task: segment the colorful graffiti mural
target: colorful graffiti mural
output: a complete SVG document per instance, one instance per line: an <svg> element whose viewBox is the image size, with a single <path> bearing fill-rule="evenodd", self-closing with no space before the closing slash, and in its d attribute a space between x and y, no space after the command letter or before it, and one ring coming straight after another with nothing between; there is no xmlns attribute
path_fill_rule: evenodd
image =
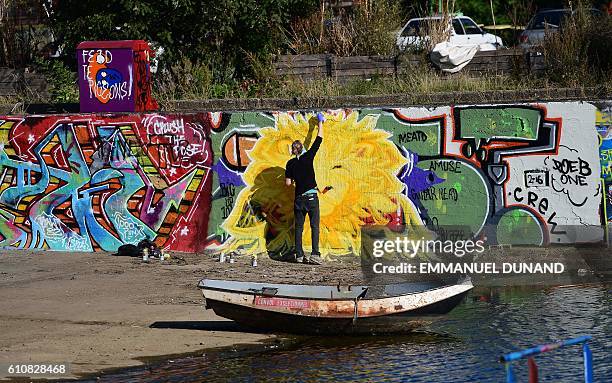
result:
<svg viewBox="0 0 612 383"><path fill-rule="evenodd" d="M449 228L455 228L465 236L484 236L492 243L537 244L600 241L604 238L599 209L602 191L598 181L600 172L594 128L595 108L590 104L552 103L543 105L513 105L424 108L341 110L329 111L325 138L314 165L320 190L322 251L327 255L356 252L360 226L374 224L410 226L420 234L433 231L439 235ZM289 157L289 143L298 138L308 145L312 139L314 124L311 113L243 113L217 116L220 125L212 131L212 140L216 155L214 188L209 234L212 247L221 245L253 251L267 251L274 254L292 251L292 192L283 185L282 168ZM309 244L309 233L304 233L305 247Z"/></svg>
<svg viewBox="0 0 612 383"><path fill-rule="evenodd" d="M164 248L188 251L230 249L280 256L293 251L293 189L284 184L284 167L290 156L290 143L297 138L309 146L317 130L313 112L251 112L229 113L33 116L22 118L0 118L0 236L2 246L62 250L113 250L125 243L135 243L148 236ZM446 236L450 227L464 237L480 236L490 243L539 244L602 241L610 202L609 161L612 156L606 150L609 133L609 117L589 103L449 106L432 108L364 109L342 109L326 111L325 137L314 165L320 192L321 224L321 251L325 257L359 252L361 228L370 225L385 225L396 230L408 230L417 237ZM306 231L303 243L308 250L310 234ZM607 123L606 135L601 134L603 123Z"/></svg>
<svg viewBox="0 0 612 383"><path fill-rule="evenodd" d="M608 234L612 224L612 107L608 107L596 110L596 126L600 141L600 153L601 173L603 193L602 214L608 227Z"/></svg>
<svg viewBox="0 0 612 383"><path fill-rule="evenodd" d="M208 130L208 118L206 114L185 116L161 115L99 116L90 115L62 116L36 116L0 119L0 223L1 245L22 248L44 248L75 251L116 250L121 244L136 243L145 238L154 239L159 245L169 249L196 251L202 249L200 238L206 235L206 219L199 225L193 225L194 220L207 216L210 202L210 167L212 160Z"/></svg>

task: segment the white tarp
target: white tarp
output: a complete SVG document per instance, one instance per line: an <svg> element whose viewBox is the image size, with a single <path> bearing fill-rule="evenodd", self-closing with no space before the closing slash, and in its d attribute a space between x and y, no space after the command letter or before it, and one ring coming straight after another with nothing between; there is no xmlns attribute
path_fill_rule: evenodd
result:
<svg viewBox="0 0 612 383"><path fill-rule="evenodd" d="M478 51L494 50L496 48L491 44L487 44L463 46L454 45L448 42L443 42L436 45L430 54L430 60L444 72L455 73L459 71L469 63Z"/></svg>

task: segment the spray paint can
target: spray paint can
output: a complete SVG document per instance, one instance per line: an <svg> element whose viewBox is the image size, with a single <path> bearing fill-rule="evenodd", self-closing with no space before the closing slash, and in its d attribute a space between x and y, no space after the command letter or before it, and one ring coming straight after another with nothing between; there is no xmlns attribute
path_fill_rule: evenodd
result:
<svg viewBox="0 0 612 383"><path fill-rule="evenodd" d="M142 261L145 262L149 262L149 252L147 248L144 248L142 252L143 254Z"/></svg>
<svg viewBox="0 0 612 383"><path fill-rule="evenodd" d="M234 253L230 253L229 263L235 263Z"/></svg>
<svg viewBox="0 0 612 383"><path fill-rule="evenodd" d="M223 252L221 252L219 256L219 261L220 263L224 263L225 261L225 253Z"/></svg>
<svg viewBox="0 0 612 383"><path fill-rule="evenodd" d="M253 267L257 267L257 256L253 255L251 259L251 266Z"/></svg>

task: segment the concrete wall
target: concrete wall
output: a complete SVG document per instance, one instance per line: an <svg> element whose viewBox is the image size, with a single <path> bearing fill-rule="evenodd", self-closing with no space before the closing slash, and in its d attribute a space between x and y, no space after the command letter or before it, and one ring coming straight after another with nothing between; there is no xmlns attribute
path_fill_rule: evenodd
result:
<svg viewBox="0 0 612 383"><path fill-rule="evenodd" d="M6 247L85 251L114 250L123 243L135 243L148 236L167 249L188 251L227 248L284 253L293 247L293 189L284 186L284 169L292 140L302 139L308 147L316 131L312 112L263 112L207 113L104 115L55 115L0 118L0 244ZM386 109L337 109L328 112L323 143L315 162L319 188L329 190L320 196L322 252L326 255L347 254L359 247L360 228L365 225L410 225L416 230L455 227L487 237L489 242L538 244L606 241L605 225L611 221L610 104L595 105L581 102L552 102L536 104L417 107ZM309 228L305 229L305 246L309 245Z"/></svg>

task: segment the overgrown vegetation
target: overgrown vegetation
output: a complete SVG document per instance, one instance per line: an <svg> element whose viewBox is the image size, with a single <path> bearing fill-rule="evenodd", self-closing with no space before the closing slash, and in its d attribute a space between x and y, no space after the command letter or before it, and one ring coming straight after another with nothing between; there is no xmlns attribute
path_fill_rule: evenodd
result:
<svg viewBox="0 0 612 383"><path fill-rule="evenodd" d="M59 61L45 60L40 59L36 61L36 67L38 71L44 74L48 85L49 101L53 103L63 103L78 102L79 94L76 73L69 70L66 65ZM39 98L40 94L35 96Z"/></svg>
<svg viewBox="0 0 612 383"><path fill-rule="evenodd" d="M398 55L395 45L396 34L409 16L407 8L413 12L428 13L424 2L400 2L389 0L366 0L351 11L334 11L318 0L180 0L153 2L141 0L110 0L100 3L67 0L58 2L53 14L53 31L61 40L63 61L38 60L31 68L45 74L50 84L49 97L44 99L30 91L4 102L78 102L73 48L82 40L144 39L164 48L160 68L154 76L154 94L162 106L179 99L273 97L314 97L364 94L425 93L451 91L474 91L610 84L609 74L612 64L612 18L607 16L594 22L588 12L580 11L557 33L548 33L543 46L547 69L544 77L536 78L518 69L512 76L471 78L464 74L445 76L431 68L425 53L421 53L422 64L397 77L376 77L343 82L328 78L312 81L276 76L273 61L277 54L306 54L327 53L339 56L362 55ZM493 0L494 9L502 8L506 18L518 23L533 15L533 4L544 0ZM482 16L468 11L474 2L462 1L460 8L454 0L445 0L443 6L451 12L459 8L477 20ZM448 24L443 19L436 37L443 38ZM434 38L429 41L429 48L438 41Z"/></svg>
<svg viewBox="0 0 612 383"><path fill-rule="evenodd" d="M592 85L609 82L612 65L612 17L606 15L598 16L593 16L584 5L579 2L578 7L574 11L573 17L568 17L558 30L547 30L542 48L544 53L547 78L554 83L564 86L575 86Z"/></svg>
<svg viewBox="0 0 612 383"><path fill-rule="evenodd" d="M395 35L402 25L402 10L398 2L390 0L381 0L377 1L365 1L363 5L350 11L341 10L338 14L334 15L331 9L322 2L317 11L308 16L298 19L290 25L287 36L291 53L298 54L306 54L329 53L341 56L368 55L390 55L398 53L395 46Z"/></svg>
<svg viewBox="0 0 612 383"><path fill-rule="evenodd" d="M223 94L215 94L213 88L201 86L191 86L187 83L183 83L180 88L173 88L173 93L165 93L166 89L157 88L155 94L162 108L168 108L173 101L187 99L231 98L253 97L266 98L313 98L356 95L422 94L427 94L441 92L481 92L493 90L522 90L547 88L554 85L543 79L528 77L507 77L495 76L471 77L466 74L444 75L434 69L424 65L416 67L412 71L397 77L380 77L374 76L369 79L358 79L347 81L342 81L331 78L327 78L311 81L305 81L298 78L270 78L266 81L237 84L223 89ZM201 89L202 93L194 92ZM176 97L181 94L185 97Z"/></svg>

